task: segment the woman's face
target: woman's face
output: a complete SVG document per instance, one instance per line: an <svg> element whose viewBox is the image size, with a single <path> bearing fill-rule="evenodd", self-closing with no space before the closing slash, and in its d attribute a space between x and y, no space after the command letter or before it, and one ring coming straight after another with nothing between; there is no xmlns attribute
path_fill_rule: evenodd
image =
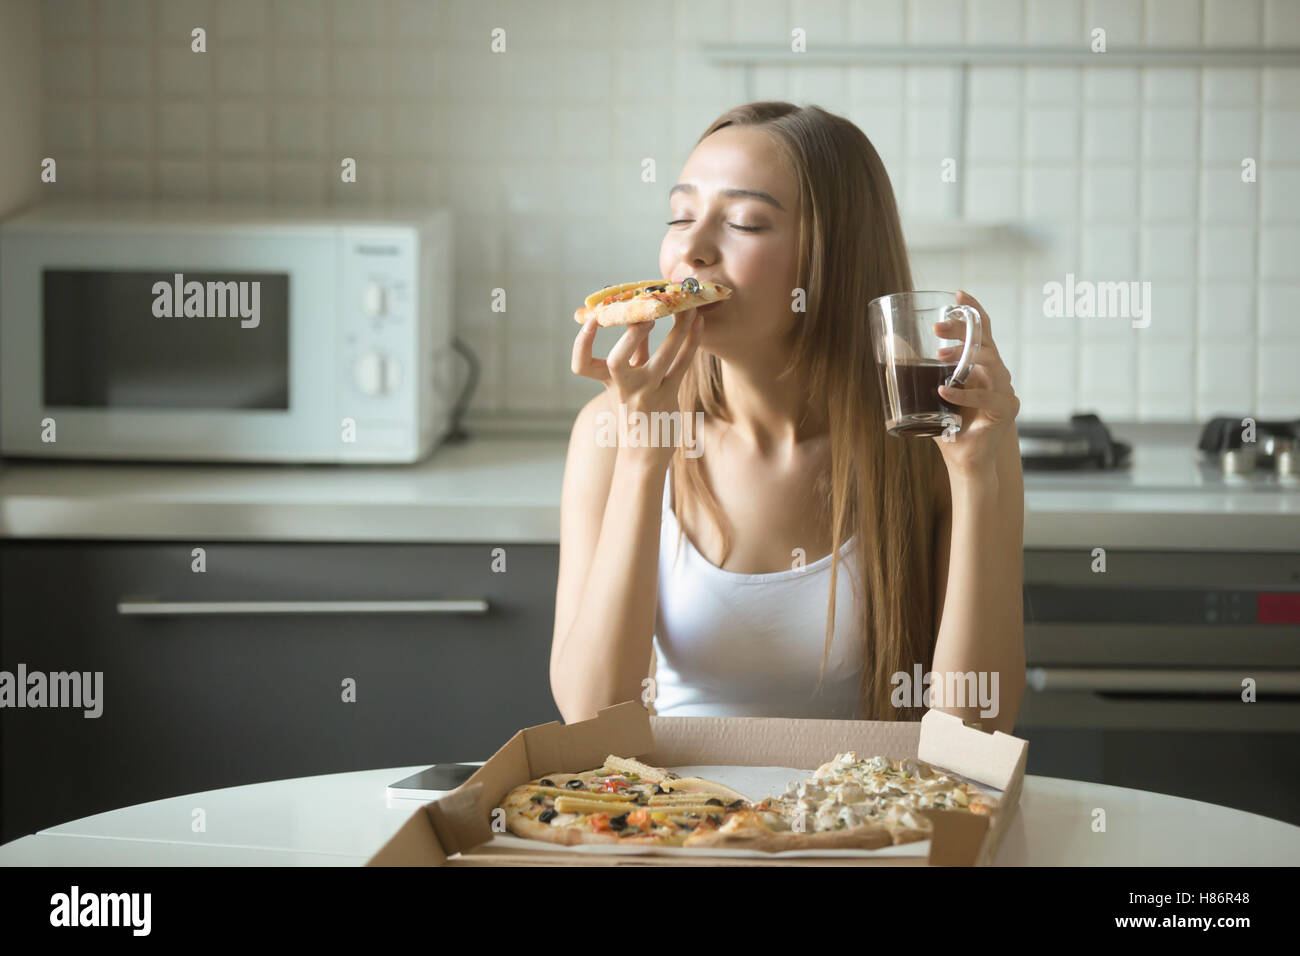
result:
<svg viewBox="0 0 1300 956"><path fill-rule="evenodd" d="M798 275L797 252L799 214L797 185L769 136L753 128L730 126L714 132L694 149L669 197L671 220L661 246L660 267L663 277L676 283L689 276L714 281L733 289L733 298L702 310L701 348L727 359L783 347L788 333L799 313L792 312L792 296Z"/></svg>

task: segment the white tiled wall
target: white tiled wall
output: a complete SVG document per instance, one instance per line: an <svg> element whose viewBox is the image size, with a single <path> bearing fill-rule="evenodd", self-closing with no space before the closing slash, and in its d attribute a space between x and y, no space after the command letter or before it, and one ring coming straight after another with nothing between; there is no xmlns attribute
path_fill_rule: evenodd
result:
<svg viewBox="0 0 1300 956"><path fill-rule="evenodd" d="M566 412L599 387L568 373L573 305L601 283L656 273L668 188L705 124L747 95L742 69L710 66L697 51L699 42L788 43L792 27L805 29L810 47L841 42L1079 47L1101 26L1111 46L1300 47L1299 0L627 0L48 0L42 6L45 153L59 159L59 196L221 198L330 204L371 201L449 204L457 217L457 329L484 360L478 412ZM985 305L1029 419L1090 409L1115 419L1201 420L1218 412L1300 416L1300 68L1135 67L972 67L963 190L966 217L1017 221L1037 240L1032 246L915 257L919 286L970 289ZM752 95L820 105L857 121L886 159L906 219L947 217L955 192L938 176L938 162L959 152L954 139L954 67L878 66L756 68ZM1153 311L1150 328L1134 329L1127 320L1044 318L1042 286L1070 274L1093 281L1150 281ZM491 312L489 291L499 285L511 296L506 314ZM358 160L358 183L338 181L343 156ZM194 27L207 30L207 53L189 51ZM1258 161L1258 182L1240 181L1245 157ZM657 182L641 182L644 158L656 159ZM506 52L489 49L495 27L506 29Z"/></svg>

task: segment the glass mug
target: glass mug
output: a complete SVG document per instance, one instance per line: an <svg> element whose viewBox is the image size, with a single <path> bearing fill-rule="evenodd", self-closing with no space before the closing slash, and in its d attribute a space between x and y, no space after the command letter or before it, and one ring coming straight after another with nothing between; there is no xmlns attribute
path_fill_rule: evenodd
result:
<svg viewBox="0 0 1300 956"><path fill-rule="evenodd" d="M954 292L922 291L881 296L869 302L869 322L888 433L898 437L930 437L958 431L962 423L959 408L944 401L937 391L939 385L963 385L973 367L972 356L981 343L982 326L977 308L957 304ZM966 321L964 348L957 362L939 358L939 349L963 340L942 338L934 332L934 322L957 318Z"/></svg>

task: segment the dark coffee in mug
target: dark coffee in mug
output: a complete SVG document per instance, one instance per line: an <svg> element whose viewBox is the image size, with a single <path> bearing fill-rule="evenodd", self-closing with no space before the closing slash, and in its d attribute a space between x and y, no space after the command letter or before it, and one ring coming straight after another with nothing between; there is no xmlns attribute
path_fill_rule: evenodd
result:
<svg viewBox="0 0 1300 956"><path fill-rule="evenodd" d="M960 409L944 400L937 390L939 386L947 383L955 370L956 364L923 361L916 363L898 363L893 366L893 384L896 388L896 401L888 401L886 407L886 428L889 434L901 437L924 437L941 435L954 415L960 416ZM888 366L877 363L877 370L881 385L882 395L889 396L891 387Z"/></svg>
<svg viewBox="0 0 1300 956"><path fill-rule="evenodd" d="M947 292L926 291L899 293L878 297L869 303L868 312L878 381L887 433L899 438L943 437L952 441L962 425L961 407L945 401L938 392L939 385L963 386L973 366L973 357L981 342L981 319L977 308L957 303L955 294ZM955 362L946 359L954 352L944 350L955 344L962 346L960 356ZM964 339L953 338L962 324Z"/></svg>

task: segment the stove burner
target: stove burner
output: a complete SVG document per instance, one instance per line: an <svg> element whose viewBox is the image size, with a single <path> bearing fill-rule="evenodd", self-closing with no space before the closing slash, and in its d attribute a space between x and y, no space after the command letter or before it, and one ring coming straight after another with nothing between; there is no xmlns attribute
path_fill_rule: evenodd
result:
<svg viewBox="0 0 1300 956"><path fill-rule="evenodd" d="M1257 467L1274 469L1278 477L1294 477L1297 473L1297 458L1300 453L1300 419L1289 421L1255 421L1253 441L1247 441L1244 435L1248 428L1242 423L1247 416L1235 417L1215 417L1204 426L1198 444L1206 463L1220 468L1225 475L1248 475L1254 473Z"/></svg>
<svg viewBox="0 0 1300 956"><path fill-rule="evenodd" d="M1130 459L1131 445L1112 438L1108 430L1096 414L1087 413L1072 415L1068 426L1051 425L1017 424L1023 467L1027 470L1110 470L1125 467Z"/></svg>

